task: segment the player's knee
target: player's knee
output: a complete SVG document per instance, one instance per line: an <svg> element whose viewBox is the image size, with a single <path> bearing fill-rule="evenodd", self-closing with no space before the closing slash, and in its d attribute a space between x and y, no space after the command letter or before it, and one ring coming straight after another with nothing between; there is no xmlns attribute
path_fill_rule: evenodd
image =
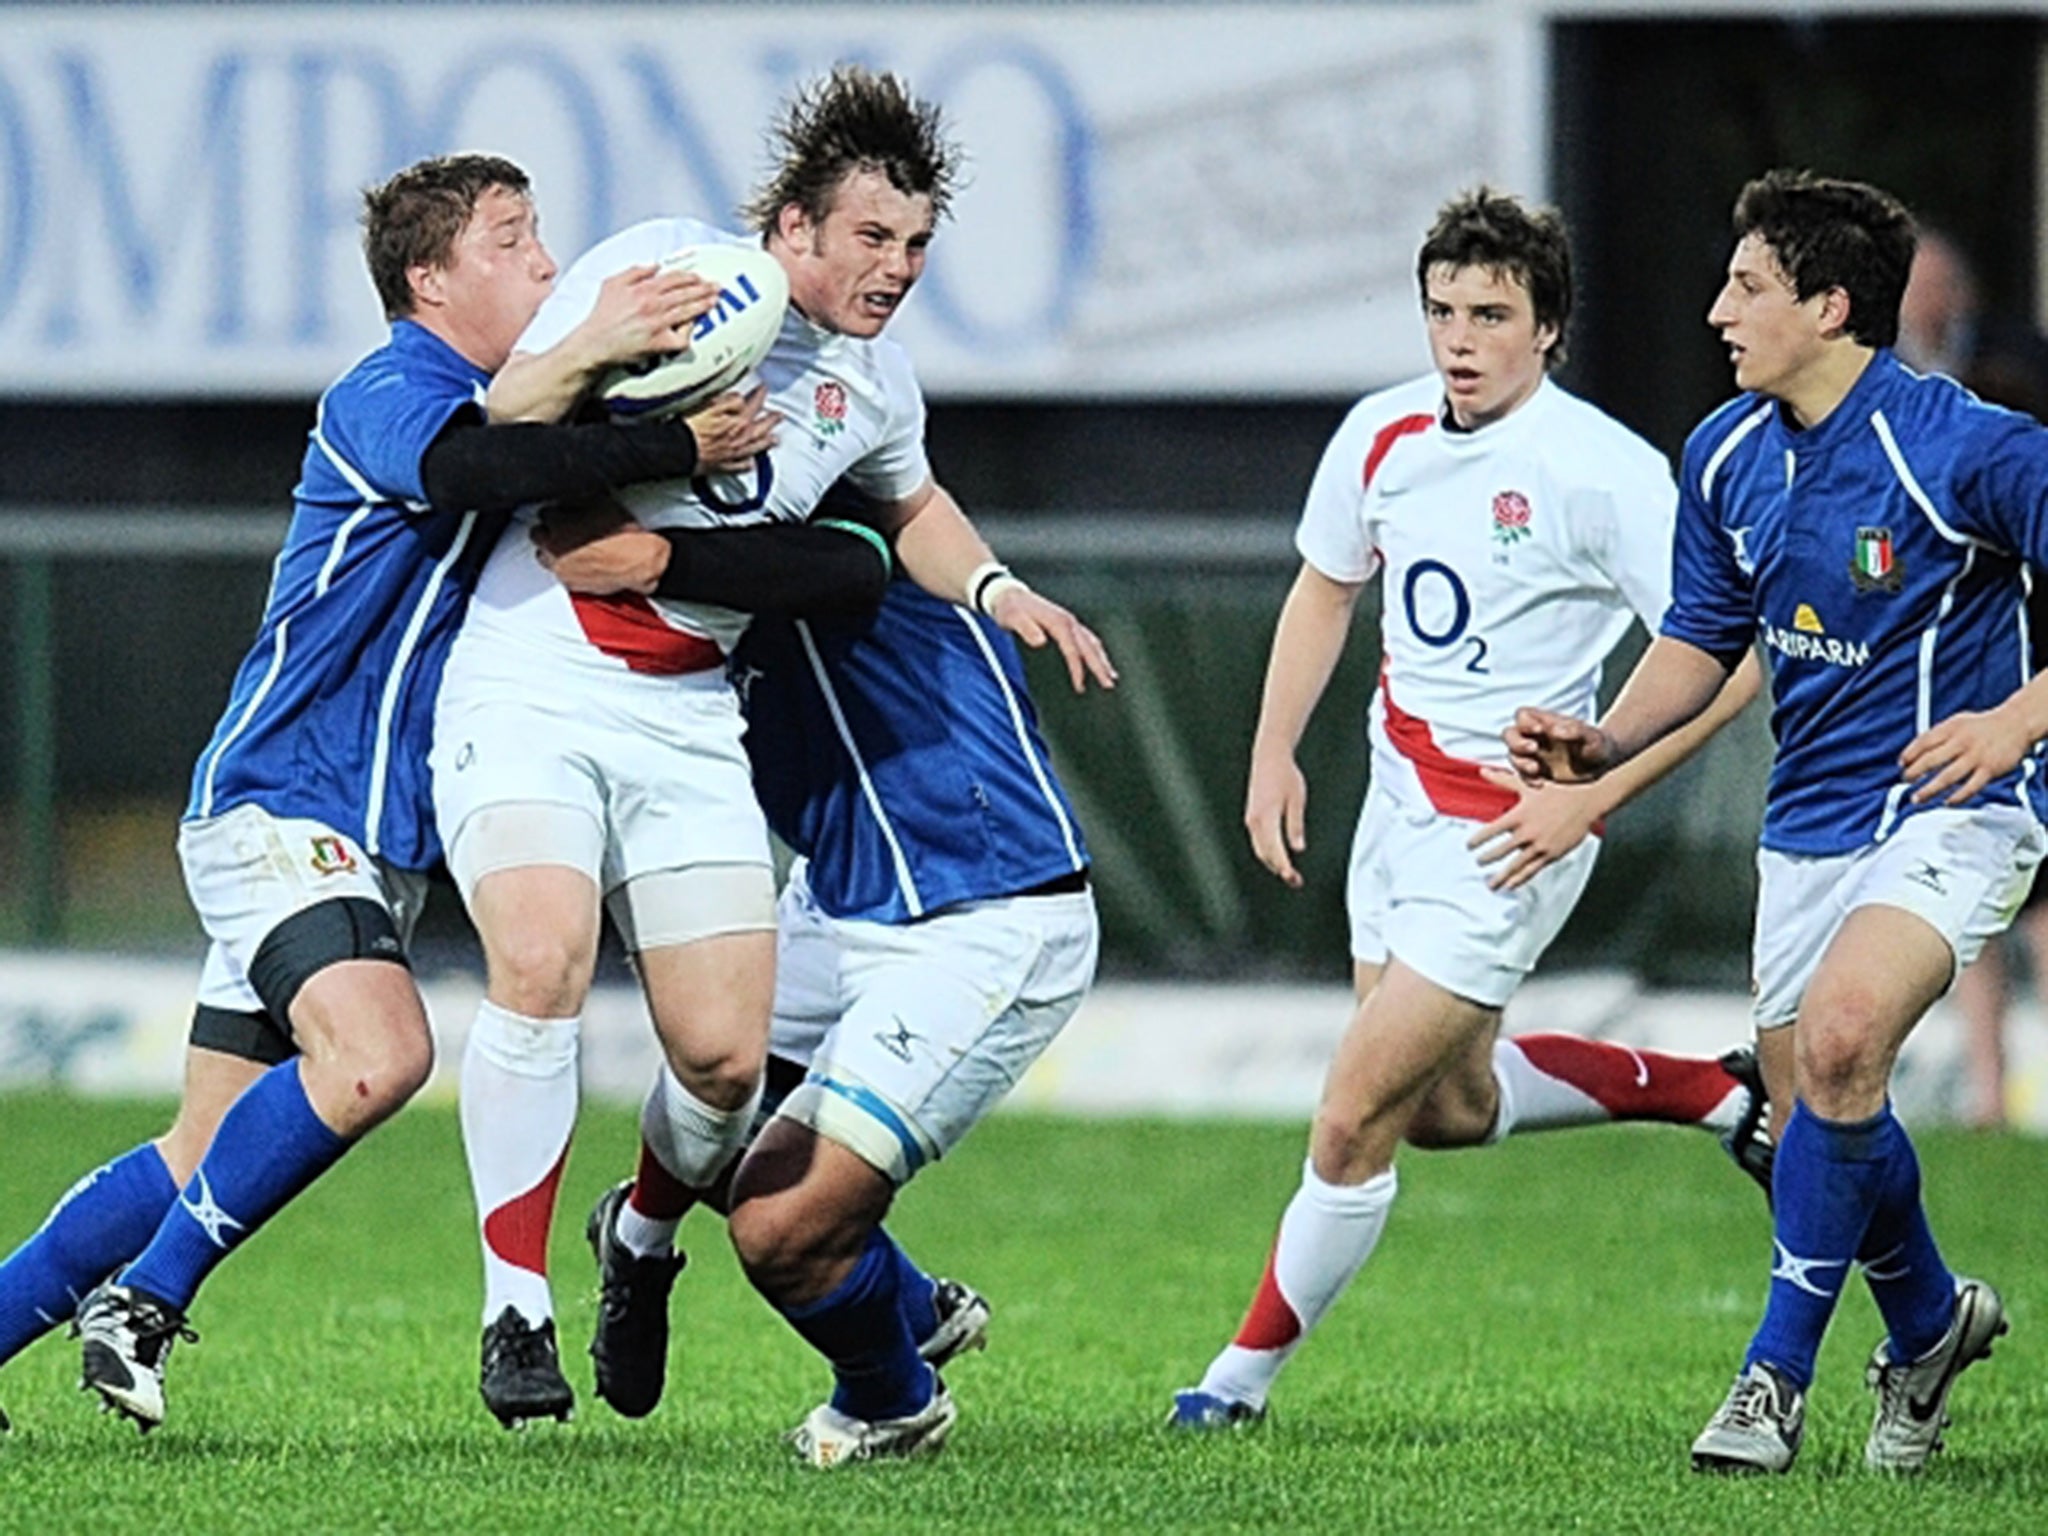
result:
<svg viewBox="0 0 2048 1536"><path fill-rule="evenodd" d="M434 1051L431 1035L413 1020L378 1020L336 1033L331 1047L314 1055L317 1069L341 1087L340 1095L351 1123L366 1127L396 1111L423 1088L432 1074Z"/></svg>
<svg viewBox="0 0 2048 1536"><path fill-rule="evenodd" d="M590 985L592 963L583 946L562 934L537 927L493 935L488 947L489 990L492 1000L505 1009L532 1018L564 1018L580 1012Z"/></svg>
<svg viewBox="0 0 2048 1536"><path fill-rule="evenodd" d="M687 1041L668 1049L669 1061L678 1078L691 1093L716 1110L739 1109L751 1100L762 1080L766 1062L766 1044L765 1040Z"/></svg>
<svg viewBox="0 0 2048 1536"><path fill-rule="evenodd" d="M820 1276L829 1267L834 1250L830 1241L833 1222L803 1198L801 1191L789 1191L778 1196L744 1201L730 1214L729 1233L734 1250L751 1283L770 1300L785 1304L796 1304L823 1293Z"/></svg>

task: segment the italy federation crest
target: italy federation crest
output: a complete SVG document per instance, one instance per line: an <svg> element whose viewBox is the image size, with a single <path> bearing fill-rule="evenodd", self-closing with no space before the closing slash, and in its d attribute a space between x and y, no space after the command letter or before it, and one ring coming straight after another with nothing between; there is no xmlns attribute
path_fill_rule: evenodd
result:
<svg viewBox="0 0 2048 1536"><path fill-rule="evenodd" d="M1897 593L1903 581L1903 569L1893 546L1891 529L1884 527L1858 527L1850 572L1853 584L1858 592L1878 590Z"/></svg>
<svg viewBox="0 0 2048 1536"><path fill-rule="evenodd" d="M346 844L339 837L332 835L317 835L310 840L310 864L315 874L323 876L355 872L357 865Z"/></svg>

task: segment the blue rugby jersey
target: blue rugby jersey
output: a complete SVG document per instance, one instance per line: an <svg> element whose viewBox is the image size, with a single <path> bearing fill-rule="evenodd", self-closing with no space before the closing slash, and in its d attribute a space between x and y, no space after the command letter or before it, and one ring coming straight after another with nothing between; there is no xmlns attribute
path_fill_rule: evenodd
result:
<svg viewBox="0 0 2048 1536"><path fill-rule="evenodd" d="M1776 752L1762 834L1763 846L1795 854L1839 854L1884 838L1912 811L1897 755L1922 730L1958 712L1990 710L2030 677L2024 563L2048 568L2048 432L2030 418L1984 403L1946 377L1917 375L1881 350L1839 406L1815 428L1795 431L1778 405L1753 394L1726 403L1693 431L1684 454L1671 605L1662 632L1727 659L1761 637L1771 662ZM1973 803L2023 803L2042 814L2039 748L2019 769L1988 786Z"/></svg>
<svg viewBox="0 0 2048 1536"><path fill-rule="evenodd" d="M236 675L227 709L196 765L186 819L210 817L251 802L280 817L309 817L355 838L367 852L405 869L426 868L440 857L427 772L434 698L445 657L498 519L427 507L420 462L428 446L459 411L480 404L489 376L417 323L399 320L388 343L359 361L321 398L257 640Z"/></svg>
<svg viewBox="0 0 2048 1536"><path fill-rule="evenodd" d="M962 902L1012 895L1087 868L1088 854L1074 813L1050 766L1016 648L1008 635L979 616L897 579L870 625L756 620L735 656L733 672L746 704L748 745L760 803L776 836L809 859L808 883L817 906L834 917L902 924Z"/></svg>

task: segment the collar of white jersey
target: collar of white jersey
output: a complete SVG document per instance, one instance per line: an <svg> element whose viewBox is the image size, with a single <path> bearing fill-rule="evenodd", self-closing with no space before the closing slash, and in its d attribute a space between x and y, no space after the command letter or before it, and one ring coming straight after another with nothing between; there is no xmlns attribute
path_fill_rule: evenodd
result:
<svg viewBox="0 0 2048 1536"><path fill-rule="evenodd" d="M1440 396L1436 409L1436 437L1450 451L1456 453L1489 453L1505 443L1518 440L1549 414L1563 393L1546 372L1530 396L1504 417L1479 427L1467 429L1447 425L1450 414L1448 398Z"/></svg>

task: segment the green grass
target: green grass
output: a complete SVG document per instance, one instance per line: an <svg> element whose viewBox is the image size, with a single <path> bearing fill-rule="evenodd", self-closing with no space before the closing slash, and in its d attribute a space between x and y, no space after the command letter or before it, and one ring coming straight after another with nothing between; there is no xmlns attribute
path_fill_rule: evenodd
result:
<svg viewBox="0 0 2048 1536"><path fill-rule="evenodd" d="M0 1530L288 1532L1132 1530L1982 1532L2041 1528L2048 1500L2048 1336L2041 1313L2048 1143L1932 1132L1920 1140L1934 1212L1953 1259L2005 1288L2016 1331L1957 1393L1953 1448L1917 1483L1871 1479L1858 1466L1869 1410L1859 1368L1881 1327L1860 1287L1845 1305L1823 1355L1805 1454L1791 1477L1746 1483L1694 1478L1683 1453L1731 1376L1760 1303L1768 1238L1761 1202L1702 1136L1642 1128L1532 1138L1491 1152L1408 1157L1402 1197L1380 1253L1279 1385L1272 1424L1255 1433L1186 1441L1157 1428L1171 1390L1192 1380L1235 1324L1300 1161L1301 1127L999 1118L910 1192L895 1228L930 1265L971 1279L995 1301L992 1348L951 1373L964 1416L949 1450L936 1461L815 1474L793 1464L777 1437L824 1394L821 1368L742 1283L713 1227L694 1217L668 1401L650 1420L628 1424L591 1400L583 1356L593 1305L580 1217L603 1184L630 1164L632 1118L615 1110L588 1115L566 1179L554 1258L572 1379L585 1399L575 1424L505 1435L475 1398L478 1268L453 1112L415 1109L383 1131L216 1276L195 1312L204 1341L173 1358L168 1425L143 1440L76 1393L74 1345L47 1338L0 1372L0 1397L17 1425L0 1443ZM0 1243L27 1232L74 1174L156 1129L164 1106L0 1096Z"/></svg>

